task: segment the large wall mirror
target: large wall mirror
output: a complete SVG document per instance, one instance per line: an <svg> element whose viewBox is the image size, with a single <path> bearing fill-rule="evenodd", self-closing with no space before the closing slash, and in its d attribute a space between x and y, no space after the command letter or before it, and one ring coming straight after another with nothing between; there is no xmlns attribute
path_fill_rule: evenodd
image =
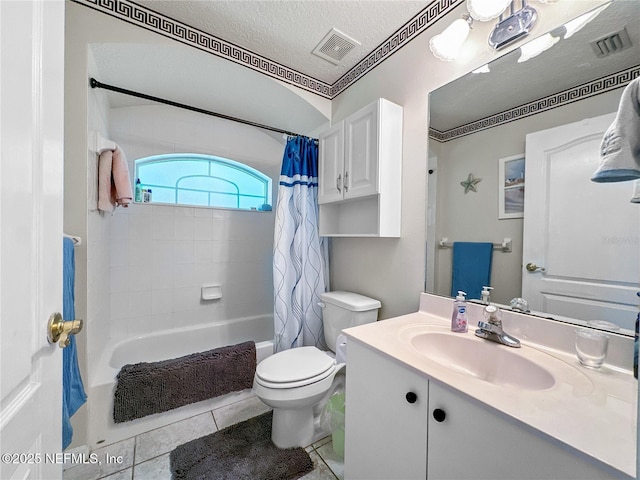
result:
<svg viewBox="0 0 640 480"><path fill-rule="evenodd" d="M491 277L492 301L507 306L513 298L524 297L533 313L579 323L597 319L616 323L624 334L632 333L637 312L640 271L640 205L629 202L634 192L633 181L603 184L589 181L600 161L600 143L604 132L614 119L624 87L640 73L640 1L616 1L602 7L545 35L553 45L542 53L525 61L521 47L429 94L430 111L426 291L451 296L452 280L452 242L494 242ZM470 189L461 184L470 179L477 180ZM506 238L512 239L507 250L500 246Z"/></svg>

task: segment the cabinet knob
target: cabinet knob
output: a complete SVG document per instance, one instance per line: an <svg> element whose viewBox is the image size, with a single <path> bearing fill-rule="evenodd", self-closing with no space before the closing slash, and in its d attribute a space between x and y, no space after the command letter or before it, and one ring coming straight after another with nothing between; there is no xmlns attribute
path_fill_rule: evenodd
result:
<svg viewBox="0 0 640 480"><path fill-rule="evenodd" d="M417 398L417 394L413 392L408 392L405 397L407 401L407 402L412 404L416 402L418 397Z"/></svg>
<svg viewBox="0 0 640 480"><path fill-rule="evenodd" d="M444 421L446 417L446 412L443 410L438 408L433 410L433 417L436 421L440 423Z"/></svg>

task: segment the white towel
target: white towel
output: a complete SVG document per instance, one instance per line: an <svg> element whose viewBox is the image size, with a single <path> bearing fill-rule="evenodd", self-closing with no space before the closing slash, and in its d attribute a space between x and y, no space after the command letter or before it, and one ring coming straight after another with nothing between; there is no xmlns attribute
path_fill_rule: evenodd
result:
<svg viewBox="0 0 640 480"><path fill-rule="evenodd" d="M590 180L597 182L614 182L634 180L640 178L640 77L629 83L623 92L620 101L618 110L614 121L605 133L601 145L601 164Z"/></svg>

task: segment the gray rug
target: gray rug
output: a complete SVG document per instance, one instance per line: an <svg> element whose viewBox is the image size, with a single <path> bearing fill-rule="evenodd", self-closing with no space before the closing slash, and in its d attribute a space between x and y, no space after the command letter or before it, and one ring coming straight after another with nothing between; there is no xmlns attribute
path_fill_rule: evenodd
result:
<svg viewBox="0 0 640 480"><path fill-rule="evenodd" d="M253 340L235 345L223 347L174 359L157 362L125 365L118 374L114 402L114 422L119 423L170 410L186 405L236 391L252 388L256 365L256 349Z"/></svg>
<svg viewBox="0 0 640 480"><path fill-rule="evenodd" d="M170 462L173 480L295 480L313 470L313 463L304 448L279 449L270 441L271 431L272 411L182 445L173 450L170 455Z"/></svg>

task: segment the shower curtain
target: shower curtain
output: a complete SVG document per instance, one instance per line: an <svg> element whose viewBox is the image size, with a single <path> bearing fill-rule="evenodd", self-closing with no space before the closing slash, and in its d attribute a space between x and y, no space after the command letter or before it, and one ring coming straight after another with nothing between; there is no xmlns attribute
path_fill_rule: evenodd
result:
<svg viewBox="0 0 640 480"><path fill-rule="evenodd" d="M316 140L300 136L287 138L279 183L274 236L273 276L274 284L274 330L275 352L301 346L314 346L326 350L323 333L322 314L319 296L328 285L328 256L326 239L320 237L318 227L317 175L318 167L318 145Z"/></svg>

